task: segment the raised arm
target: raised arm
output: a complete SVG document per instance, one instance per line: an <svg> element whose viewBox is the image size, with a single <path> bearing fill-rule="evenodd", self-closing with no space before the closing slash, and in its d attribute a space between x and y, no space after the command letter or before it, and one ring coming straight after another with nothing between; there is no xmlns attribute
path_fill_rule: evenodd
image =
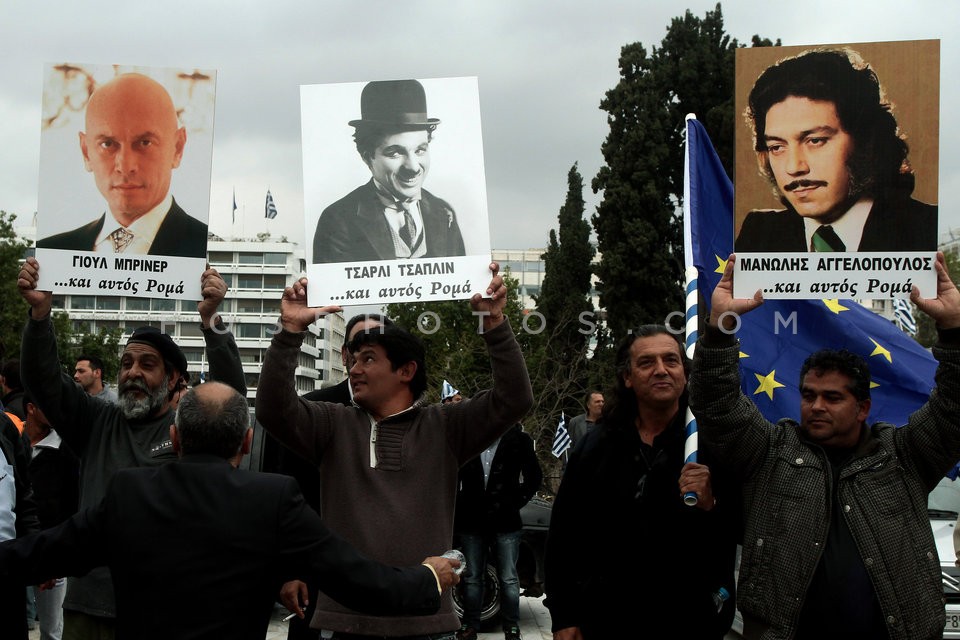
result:
<svg viewBox="0 0 960 640"><path fill-rule="evenodd" d="M285 289L281 301L280 331L275 334L265 355L260 378L270 383L257 386L256 409L256 418L274 437L306 459L313 461L318 441L323 441L325 428L330 422L327 418L329 412L325 403L310 402L299 397L295 385L295 372L299 351L304 338L304 332L310 324L328 313L339 311L341 307L310 308L306 299L307 279L303 278Z"/></svg>
<svg viewBox="0 0 960 640"><path fill-rule="evenodd" d="M931 393L928 402L911 416L906 426L897 430L896 435L900 442L920 463L918 467L930 491L960 456L960 369L960 293L948 274L943 253L938 251L935 267L937 274L937 295L933 298L922 298L915 287L911 293L911 301L937 323L938 340L932 351L939 362L936 374L936 387Z"/></svg>
<svg viewBox="0 0 960 640"><path fill-rule="evenodd" d="M742 475L748 474L751 466L765 455L773 426L762 415L753 403L742 393L739 366L739 344L732 331L737 325L737 316L747 313L763 303L759 290L752 299L738 299L733 297L733 268L736 258L731 253L720 281L712 294L710 319L696 347L689 385L689 405L696 417L702 442L712 453L714 458L722 461Z"/></svg>
<svg viewBox="0 0 960 640"><path fill-rule="evenodd" d="M60 365L56 340L51 319L52 293L37 290L40 265L33 256L26 260L19 273L17 284L20 293L30 306L30 313L23 330L21 344L21 368L24 387L31 395L51 423L57 425L57 432L77 453L82 453L86 446L95 417L100 411L116 410L101 401L93 399L66 374Z"/></svg>
<svg viewBox="0 0 960 640"><path fill-rule="evenodd" d="M201 276L201 299L198 303L198 310L201 320L201 330L204 336L211 379L227 384L246 397L246 383L238 348L232 333L223 322L219 313L219 307L225 296L228 286L216 269L208 267Z"/></svg>
<svg viewBox="0 0 960 640"><path fill-rule="evenodd" d="M520 422L533 405L533 393L524 359L509 322L503 312L506 304L507 290L502 277L498 275L499 265L494 262L490 266L493 276L487 289L488 299L476 294L470 301L474 314L480 316L481 336L487 345L493 378L493 388L478 393L466 401L447 405L444 409L448 417L447 437L452 449L462 464L480 452L515 423Z"/></svg>

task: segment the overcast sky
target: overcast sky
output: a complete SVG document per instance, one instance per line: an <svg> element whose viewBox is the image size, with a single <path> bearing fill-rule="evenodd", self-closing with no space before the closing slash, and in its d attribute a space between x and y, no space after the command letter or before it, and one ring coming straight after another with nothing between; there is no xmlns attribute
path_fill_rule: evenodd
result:
<svg viewBox="0 0 960 640"><path fill-rule="evenodd" d="M602 161L600 148L608 129L598 102L618 82L618 54L623 44L639 41L649 48L660 43L670 20L688 8L699 17L715 6L715 1L498 1L462 3L443 0L396 2L366 0L350 2L169 0L163 3L135 3L0 0L0 208L18 214L22 224L36 211L40 127L41 65L45 62L88 62L218 69L210 217L211 230L226 237L267 230L299 242L303 237L303 185L300 140L299 85L416 77L478 76L491 234L493 248L542 248L565 196L567 170L577 161L585 181L589 215L599 201L588 188ZM941 38L941 79L956 78L960 59L956 3L950 0L866 1L810 0L804 3L739 0L723 5L727 33L747 43L754 33L795 45ZM940 229L960 229L956 204L960 191L960 123L945 116L940 123ZM941 82L941 105L960 105L956 82ZM263 219L264 195L271 188L280 216L269 223ZM231 228L230 212L233 188L244 219Z"/></svg>

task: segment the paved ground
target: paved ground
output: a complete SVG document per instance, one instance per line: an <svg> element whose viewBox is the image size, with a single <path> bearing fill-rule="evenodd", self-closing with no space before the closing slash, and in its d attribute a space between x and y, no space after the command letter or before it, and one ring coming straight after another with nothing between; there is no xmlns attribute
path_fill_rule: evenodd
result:
<svg viewBox="0 0 960 640"><path fill-rule="evenodd" d="M524 640L552 640L552 634L550 630L550 618L548 610L542 605L543 598L535 598L521 597L520 617L521 629ZM265 640L285 640L287 635L287 623L281 621L288 613L285 609L277 605L271 620ZM479 635L479 640L500 640L503 636L498 632L486 632ZM30 631L29 640L36 640L40 639L39 630ZM732 632L726 636L727 640L739 639L737 633Z"/></svg>
<svg viewBox="0 0 960 640"><path fill-rule="evenodd" d="M542 603L543 598L536 598L521 597L521 603L520 614L521 632L525 640L551 640L550 623L549 613ZM287 611L278 605L274 612L265 640L285 640L287 633L287 623L282 622L282 618L288 615ZM479 634L479 640L502 640L502 634L497 632Z"/></svg>

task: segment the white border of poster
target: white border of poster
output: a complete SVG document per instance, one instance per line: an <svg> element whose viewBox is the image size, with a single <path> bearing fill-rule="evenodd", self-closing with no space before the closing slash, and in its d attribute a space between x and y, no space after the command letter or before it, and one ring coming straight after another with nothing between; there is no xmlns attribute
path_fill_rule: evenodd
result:
<svg viewBox="0 0 960 640"><path fill-rule="evenodd" d="M160 68L126 65L49 63L44 65L37 227L37 238L41 239L82 226L109 212L92 174L85 169L78 134L85 129L86 103L95 88L122 74L137 73L148 76L163 85L170 94L187 137L179 167L173 169L169 193L186 213L206 225L209 214L216 80L216 71L194 68ZM37 248L36 255L41 267L38 288L56 293L200 300L200 277L206 267L206 257L187 257L133 254L100 254L90 251Z"/></svg>
<svg viewBox="0 0 960 640"><path fill-rule="evenodd" d="M451 205L455 213L465 247L465 256L312 264L313 240L321 211L372 178L370 172L357 151L349 121L361 118L360 95L367 82L309 85L301 85L301 116L304 184L305 236L309 300L311 306L384 304L395 302L467 299L477 292L484 294L490 279L490 242L478 86L476 77L419 79L425 90L428 116L440 120L430 144L430 166L423 187Z"/></svg>

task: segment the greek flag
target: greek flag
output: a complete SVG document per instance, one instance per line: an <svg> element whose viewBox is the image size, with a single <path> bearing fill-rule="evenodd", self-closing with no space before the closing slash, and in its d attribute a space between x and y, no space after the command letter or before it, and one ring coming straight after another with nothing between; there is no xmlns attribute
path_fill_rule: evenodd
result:
<svg viewBox="0 0 960 640"><path fill-rule="evenodd" d="M268 219L273 219L277 217L278 212L275 204L269 189L268 189L266 197L265 208L265 217Z"/></svg>
<svg viewBox="0 0 960 640"><path fill-rule="evenodd" d="M236 201L235 189L234 188L233 196L232 217L232 222L235 223L235 215L238 208Z"/></svg>
<svg viewBox="0 0 960 640"><path fill-rule="evenodd" d="M917 331L917 325L912 313L912 309L910 304L906 299L898 298L893 299L894 317L898 326L907 333L911 335L915 335Z"/></svg>
<svg viewBox="0 0 960 640"><path fill-rule="evenodd" d="M552 448L552 452L555 457L560 458L571 445L571 439L566 427L566 423L564 414L561 414L561 418L557 428Z"/></svg>
<svg viewBox="0 0 960 640"><path fill-rule="evenodd" d="M448 381L444 379L442 384L441 395L441 402L456 395L460 393L460 391L452 386Z"/></svg>

